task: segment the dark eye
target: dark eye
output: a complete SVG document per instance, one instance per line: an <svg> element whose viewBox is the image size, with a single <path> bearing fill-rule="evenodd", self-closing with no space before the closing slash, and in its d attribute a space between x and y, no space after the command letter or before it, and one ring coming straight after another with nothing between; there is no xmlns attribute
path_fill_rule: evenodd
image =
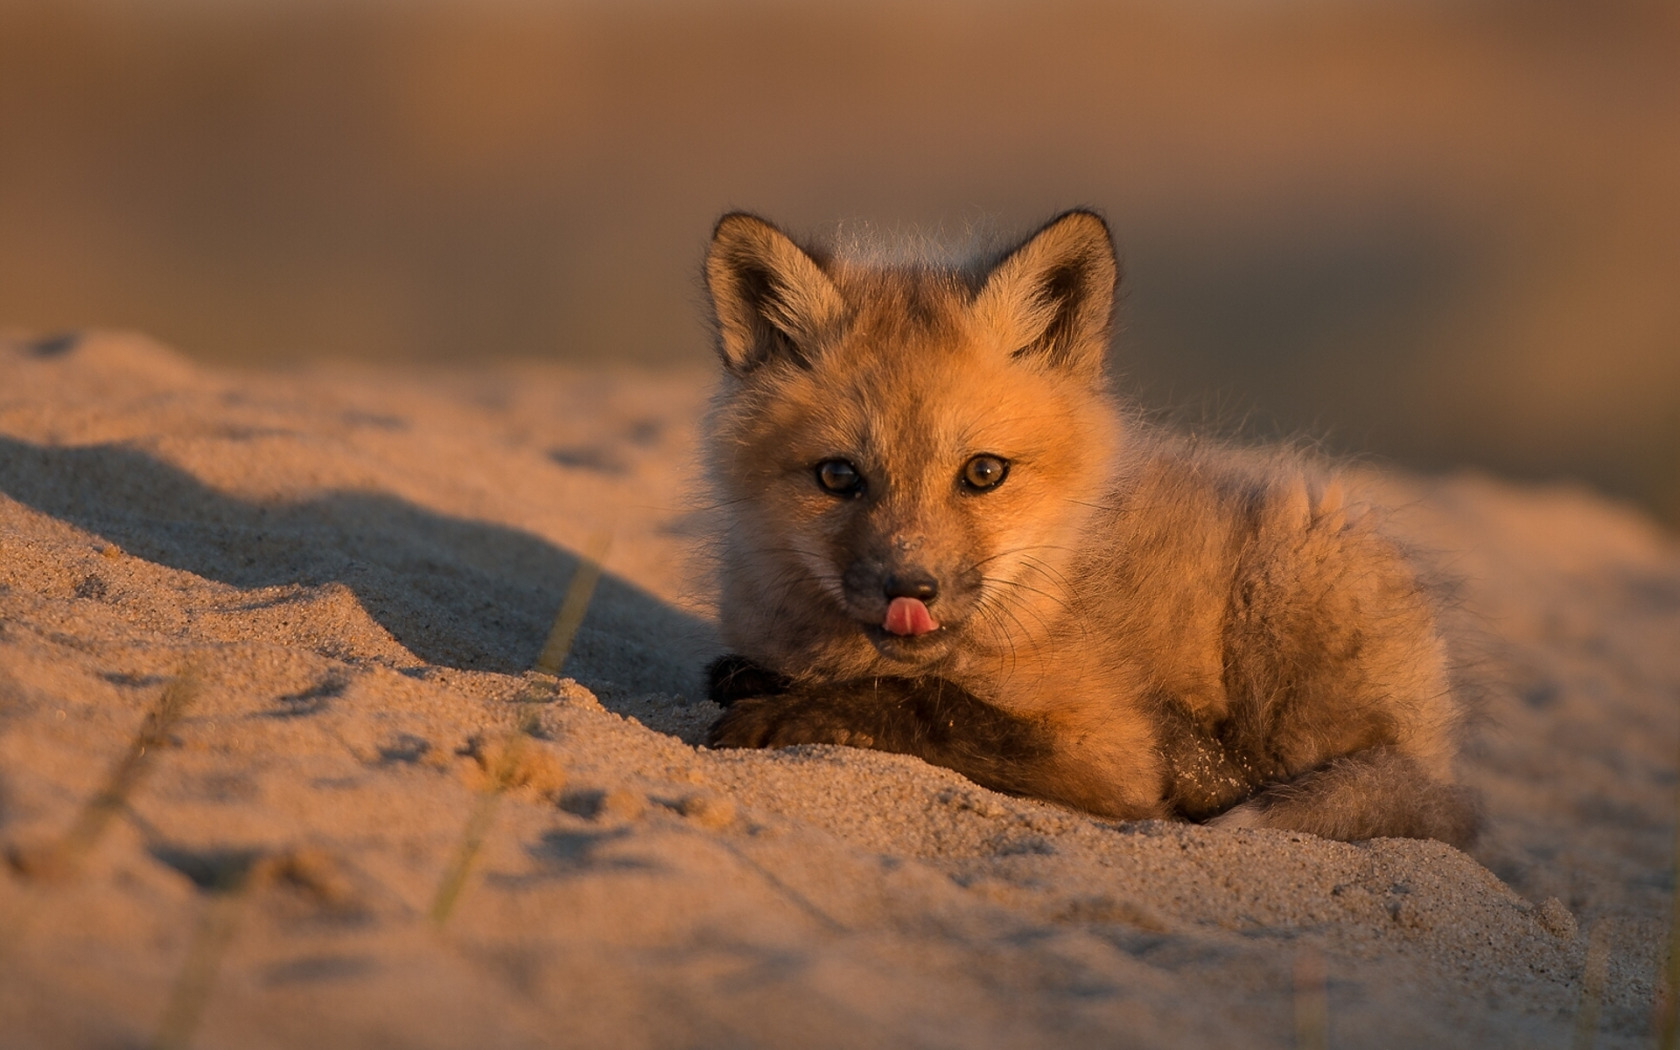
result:
<svg viewBox="0 0 1680 1050"><path fill-rule="evenodd" d="M853 496L860 494L864 486L864 479L853 464L846 460L834 459L820 462L816 468L817 480L824 489L836 495Z"/></svg>
<svg viewBox="0 0 1680 1050"><path fill-rule="evenodd" d="M964 467L961 480L964 487L974 491L986 491L994 488L1003 482L1008 473L1009 462L997 456L982 454L971 458Z"/></svg>

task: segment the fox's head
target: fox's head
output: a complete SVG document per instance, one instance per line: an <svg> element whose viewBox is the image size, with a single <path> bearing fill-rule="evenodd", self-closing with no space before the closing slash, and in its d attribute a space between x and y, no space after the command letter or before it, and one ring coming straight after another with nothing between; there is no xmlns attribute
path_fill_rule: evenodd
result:
<svg viewBox="0 0 1680 1050"><path fill-rule="evenodd" d="M710 463L729 524L723 539L725 637L738 650L792 675L904 674L936 669L977 654L1007 654L1053 626L1065 610L1068 571L1091 513L1111 481L1117 433L1103 373L1119 270L1108 228L1094 212L1074 211L1061 215L1000 258L969 266L873 265L801 247L775 227L749 214L727 214L716 226L705 269L725 376L710 422Z"/></svg>

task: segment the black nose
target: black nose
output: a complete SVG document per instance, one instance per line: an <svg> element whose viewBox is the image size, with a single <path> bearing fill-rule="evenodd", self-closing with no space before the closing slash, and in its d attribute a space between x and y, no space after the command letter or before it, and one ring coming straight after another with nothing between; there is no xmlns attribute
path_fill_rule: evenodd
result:
<svg viewBox="0 0 1680 1050"><path fill-rule="evenodd" d="M884 594L890 599L905 597L917 599L925 603L931 602L938 596L938 583L934 577L924 572L909 572L911 573L889 575L884 582Z"/></svg>

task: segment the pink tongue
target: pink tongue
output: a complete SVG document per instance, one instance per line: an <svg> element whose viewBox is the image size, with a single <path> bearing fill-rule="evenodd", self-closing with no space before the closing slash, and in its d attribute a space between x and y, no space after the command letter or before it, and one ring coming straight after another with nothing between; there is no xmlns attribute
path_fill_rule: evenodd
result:
<svg viewBox="0 0 1680 1050"><path fill-rule="evenodd" d="M924 603L920 600L908 597L899 597L893 599L889 606L883 626L889 632L902 636L918 636L936 630L939 625L933 618Z"/></svg>

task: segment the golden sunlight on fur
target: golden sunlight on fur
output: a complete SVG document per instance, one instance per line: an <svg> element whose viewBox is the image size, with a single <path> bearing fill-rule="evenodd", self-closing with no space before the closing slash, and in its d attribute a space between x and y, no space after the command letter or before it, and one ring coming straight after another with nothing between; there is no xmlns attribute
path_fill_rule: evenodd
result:
<svg viewBox="0 0 1680 1050"><path fill-rule="evenodd" d="M1119 273L1110 233L1099 215L1072 210L1000 256L959 265L873 264L798 244L764 220L736 212L718 223L706 265L725 376L708 427L711 466L728 522L722 537L722 626L733 654L712 667L712 697L728 708L709 736L718 747L835 743L913 754L988 786L1121 819L1168 818L1304 831L1335 838L1432 837L1463 846L1475 836L1476 808L1451 773L1460 714L1428 591L1402 551L1321 467L1285 450L1235 450L1147 426L1110 394L1104 369Z"/></svg>

